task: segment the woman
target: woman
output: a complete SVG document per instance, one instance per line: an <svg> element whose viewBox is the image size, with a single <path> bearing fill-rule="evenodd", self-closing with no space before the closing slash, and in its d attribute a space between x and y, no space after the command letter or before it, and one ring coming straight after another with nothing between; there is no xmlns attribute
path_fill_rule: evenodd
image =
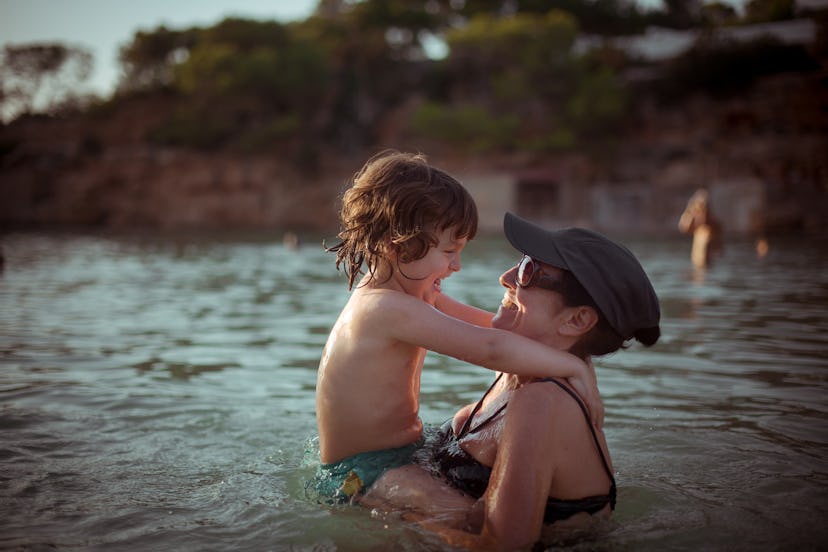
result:
<svg viewBox="0 0 828 552"><path fill-rule="evenodd" d="M514 549L529 546L540 538L543 525L572 523L591 516L608 516L615 505L616 489L611 460L602 430L590 424L586 408L565 380L527 378L501 373L480 401L462 408L441 430L428 463L440 477L434 478L420 466L408 466L386 472L362 503L382 509L403 510L458 544ZM491 325L506 329L585 358L611 353L623 347L625 341L634 338L648 346L658 340L660 312L657 297L641 265L629 250L592 231L574 228L551 232L509 213L504 220L505 235L524 256L520 263L500 276L506 292ZM469 533L450 532L451 527L466 529Z"/></svg>

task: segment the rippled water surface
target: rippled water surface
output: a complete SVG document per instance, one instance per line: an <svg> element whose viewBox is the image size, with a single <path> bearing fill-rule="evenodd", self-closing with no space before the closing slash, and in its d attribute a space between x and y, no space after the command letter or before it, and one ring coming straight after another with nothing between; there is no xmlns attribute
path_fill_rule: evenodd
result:
<svg viewBox="0 0 828 552"><path fill-rule="evenodd" d="M322 550L445 549L436 538L403 521L372 518L364 508L324 508L305 499L302 483L314 469L303 452L315 433L314 402L315 369L327 332L347 296L345 283L315 237L293 252L271 237L236 237L14 233L0 237L5 263L0 289L0 548L82 550ZM569 547L582 550L816 550L828 548L828 264L824 241L772 241L768 257L757 259L749 242L730 243L720 263L703 273L689 267L689 243L682 240L630 240L650 275L663 303L663 339L651 350L635 347L597 362L607 412L606 429L619 483L618 510L608 526ZM478 397L490 380L488 371L430 354L422 381L422 418L435 424ZM480 238L467 247L462 271L443 284L447 292L481 307L495 308L502 294L496 277L518 257L500 238Z"/></svg>

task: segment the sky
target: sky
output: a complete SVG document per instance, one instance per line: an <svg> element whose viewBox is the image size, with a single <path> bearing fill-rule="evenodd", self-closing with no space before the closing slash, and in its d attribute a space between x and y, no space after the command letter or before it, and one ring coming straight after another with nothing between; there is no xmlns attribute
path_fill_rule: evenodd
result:
<svg viewBox="0 0 828 552"><path fill-rule="evenodd" d="M117 82L119 69L117 58L119 48L130 41L137 30L152 30L163 24L169 28L178 29L193 26L210 26L229 16L239 16L260 19L276 19L281 21L302 20L310 16L317 4L317 0L0 0L0 45L48 41L84 47L94 55L94 68L89 82L90 90L105 96L113 91Z"/></svg>

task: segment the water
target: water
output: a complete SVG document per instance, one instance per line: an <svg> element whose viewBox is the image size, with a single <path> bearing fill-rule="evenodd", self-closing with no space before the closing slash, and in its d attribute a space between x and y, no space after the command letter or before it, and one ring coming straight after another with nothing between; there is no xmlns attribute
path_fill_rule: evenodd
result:
<svg viewBox="0 0 828 552"><path fill-rule="evenodd" d="M437 538L395 518L375 519L363 508L326 508L305 500L301 484L314 468L303 461L307 441L315 435L314 394L316 364L328 330L347 297L344 279L333 270L333 258L314 243L292 252L271 237L11 233L0 238L6 260L0 292L0 548L32 550L445 550ZM663 304L663 339L651 350L635 347L597 363L607 411L606 433L618 474L619 505L609 525L567 546L574 550L816 550L828 547L828 336L828 261L824 242L772 242L769 256L757 260L750 242L730 243L720 263L704 273L691 270L687 240L628 241L650 273ZM490 380L488 371L429 354L422 383L422 418L435 424L478 397ZM464 256L464 270L444 283L446 291L470 303L494 309L502 294L496 278L518 255L500 238L475 239Z"/></svg>

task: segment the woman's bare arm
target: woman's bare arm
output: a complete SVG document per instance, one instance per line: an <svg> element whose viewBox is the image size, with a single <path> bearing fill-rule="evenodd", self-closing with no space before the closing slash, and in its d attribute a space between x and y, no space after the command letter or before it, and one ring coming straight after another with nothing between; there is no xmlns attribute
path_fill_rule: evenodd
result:
<svg viewBox="0 0 828 552"><path fill-rule="evenodd" d="M491 327L491 322L494 314L485 310L466 304L440 292L437 298L434 305L438 310L451 317L482 327Z"/></svg>
<svg viewBox="0 0 828 552"><path fill-rule="evenodd" d="M546 503L555 469L553 433L549 431L547 420L552 420L549 395L541 386L530 385L517 390L510 401L490 481L485 496L485 511L482 535L505 549L518 549L530 546L540 538Z"/></svg>

